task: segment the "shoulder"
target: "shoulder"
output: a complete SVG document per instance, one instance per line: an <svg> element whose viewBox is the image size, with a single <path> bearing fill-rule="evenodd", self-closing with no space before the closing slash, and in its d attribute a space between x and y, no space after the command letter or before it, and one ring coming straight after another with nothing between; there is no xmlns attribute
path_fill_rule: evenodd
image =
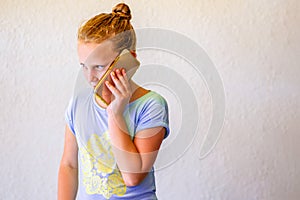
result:
<svg viewBox="0 0 300 200"><path fill-rule="evenodd" d="M150 107L156 104L159 105L166 106L167 108L167 102L165 98L157 92L152 90L147 90L142 88L137 92L136 93L134 98L133 96L133 100L130 103L130 105L135 105L134 107Z"/></svg>
<svg viewBox="0 0 300 200"><path fill-rule="evenodd" d="M161 95L158 93L154 91L149 91L149 93L147 97L146 95L145 102L145 106L152 106L156 105L158 106L167 107L167 102L165 98Z"/></svg>
<svg viewBox="0 0 300 200"><path fill-rule="evenodd" d="M136 132L138 132L142 130L157 127L165 127L166 131L165 138L169 135L169 122L168 105L166 100L163 96L158 93L154 91L149 91L149 92L138 99L131 108L136 117Z"/></svg>
<svg viewBox="0 0 300 200"><path fill-rule="evenodd" d="M144 118L154 118L159 115L164 118L163 116L167 117L168 115L168 105L166 99L160 94L159 93L152 90L148 90L145 94L129 104L129 109L138 116L139 119Z"/></svg>

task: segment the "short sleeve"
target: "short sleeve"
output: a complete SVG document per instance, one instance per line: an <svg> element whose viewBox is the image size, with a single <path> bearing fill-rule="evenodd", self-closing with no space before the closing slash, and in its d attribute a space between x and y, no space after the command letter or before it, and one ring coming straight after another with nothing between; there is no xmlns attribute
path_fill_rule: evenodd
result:
<svg viewBox="0 0 300 200"><path fill-rule="evenodd" d="M160 126L165 127L166 131L164 138L168 137L170 131L169 129L169 125L168 106L166 100L161 96L157 94L157 95L149 100L145 105L140 113L138 118L138 122L136 128L136 133L141 130L151 128L158 127Z"/></svg>
<svg viewBox="0 0 300 200"><path fill-rule="evenodd" d="M65 112L65 119L67 124L74 135L75 135L74 122L74 111L73 100L72 98L69 102L68 106Z"/></svg>

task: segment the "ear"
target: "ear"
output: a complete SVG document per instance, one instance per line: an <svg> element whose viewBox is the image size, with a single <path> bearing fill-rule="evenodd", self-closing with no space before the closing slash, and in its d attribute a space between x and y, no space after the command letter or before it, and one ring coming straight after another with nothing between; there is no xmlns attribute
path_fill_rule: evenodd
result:
<svg viewBox="0 0 300 200"><path fill-rule="evenodd" d="M137 55L136 52L134 51L136 50L131 50L130 52L136 59Z"/></svg>

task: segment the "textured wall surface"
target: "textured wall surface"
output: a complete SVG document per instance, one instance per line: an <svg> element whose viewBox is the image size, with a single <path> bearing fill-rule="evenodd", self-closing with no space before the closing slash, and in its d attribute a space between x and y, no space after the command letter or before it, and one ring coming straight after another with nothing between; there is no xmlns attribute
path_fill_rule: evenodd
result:
<svg viewBox="0 0 300 200"><path fill-rule="evenodd" d="M192 0L186 1L172 0L162 1L132 0L127 2L131 7L133 14L132 24L137 28L146 27L164 28L182 33L203 47L214 63L223 81L226 94L226 117L221 137L213 151L206 158L199 160L196 155L199 150L199 143L195 142L188 148L184 155L171 165L157 172L157 192L159 199L247 200L298 200L300 196L300 149L299 145L300 135L300 25L300 2L296 0L236 0L228 1L224 0L204 1ZM82 21L100 12L109 12L118 1L99 1L93 0L79 1L27 0L21 1L0 1L0 59L1 63L0 86L0 145L0 199L6 200L33 199L56 199L58 166L63 147L64 127L64 112L72 91L78 69L76 50L76 30ZM207 116L211 114L209 109L204 109L200 116ZM173 128L177 124L173 121Z"/></svg>

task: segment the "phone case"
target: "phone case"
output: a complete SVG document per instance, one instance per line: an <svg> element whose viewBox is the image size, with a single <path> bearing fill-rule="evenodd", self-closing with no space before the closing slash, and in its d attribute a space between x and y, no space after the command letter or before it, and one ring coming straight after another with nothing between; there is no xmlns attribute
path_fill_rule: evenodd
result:
<svg viewBox="0 0 300 200"><path fill-rule="evenodd" d="M140 65L140 62L126 49L124 49L121 53L111 64L107 70L102 77L101 77L94 90L94 92L97 98L98 98L104 103L107 105L109 104L103 99L103 98L101 93L103 88L103 85L108 78L110 74L114 69L119 68L123 68L126 70L126 74L129 80L132 77Z"/></svg>

